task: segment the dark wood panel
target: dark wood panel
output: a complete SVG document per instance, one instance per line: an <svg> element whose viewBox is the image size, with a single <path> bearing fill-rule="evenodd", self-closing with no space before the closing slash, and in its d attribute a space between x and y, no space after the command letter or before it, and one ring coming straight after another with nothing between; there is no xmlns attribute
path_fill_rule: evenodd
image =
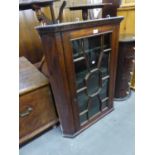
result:
<svg viewBox="0 0 155 155"><path fill-rule="evenodd" d="M117 73L116 82L115 97L118 101L119 98L121 100L126 99L127 95L128 97L130 93L130 88L131 82L130 84L131 78L132 73L133 75L134 68L134 64L135 54L134 50L135 42L134 35L130 34L125 34L127 35L121 35L119 41L119 47L118 62Z"/></svg>
<svg viewBox="0 0 155 155"><path fill-rule="evenodd" d="M60 0L19 0L19 10L24 10L33 9L33 6L36 5L40 7L43 7L48 6L52 4L54 3L52 2L58 1Z"/></svg>
<svg viewBox="0 0 155 155"><path fill-rule="evenodd" d="M102 12L102 17L106 17L108 15L112 16L116 16L117 14L117 7L118 9L120 5L122 0L102 0L103 3L112 3L112 5L110 6L105 6Z"/></svg>

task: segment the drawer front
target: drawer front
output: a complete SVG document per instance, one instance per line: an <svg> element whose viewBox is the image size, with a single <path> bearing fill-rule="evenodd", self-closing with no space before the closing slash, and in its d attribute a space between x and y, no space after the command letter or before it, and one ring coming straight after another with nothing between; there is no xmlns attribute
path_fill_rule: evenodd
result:
<svg viewBox="0 0 155 155"><path fill-rule="evenodd" d="M20 120L19 118L20 124L19 123L20 132L20 138L24 137L22 136L27 136L38 129L51 122L57 119L56 113L54 107L50 89L49 86L48 86L41 88L34 91L26 94L22 96L20 96L20 103L19 110L20 108L19 114Z"/></svg>

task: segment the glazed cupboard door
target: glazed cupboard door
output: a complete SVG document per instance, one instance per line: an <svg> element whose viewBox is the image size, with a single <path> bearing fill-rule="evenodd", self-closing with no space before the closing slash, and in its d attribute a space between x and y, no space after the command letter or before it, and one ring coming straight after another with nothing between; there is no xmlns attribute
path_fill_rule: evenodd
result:
<svg viewBox="0 0 155 155"><path fill-rule="evenodd" d="M108 108L108 101L109 79L110 78L109 73L110 56L111 48L111 33L107 33L100 35L96 36L92 36L78 39L72 40L73 56L73 60L75 69L76 83L76 91L78 107L79 111L80 125L84 124L93 117L100 113Z"/></svg>
<svg viewBox="0 0 155 155"><path fill-rule="evenodd" d="M114 58L114 52L113 44L115 44L114 40L113 29L105 31L95 34L88 34L83 33L81 36L77 33L80 37L70 38L70 44L65 43L65 41L69 35L64 36L64 50L65 58L67 66L69 83L72 96L73 104L73 108L77 122L76 123L78 129L82 128L87 125L94 121L99 117L103 115L109 111L113 108L112 102L113 94L113 77L111 78L114 74L115 63ZM73 36L72 34L69 36Z"/></svg>

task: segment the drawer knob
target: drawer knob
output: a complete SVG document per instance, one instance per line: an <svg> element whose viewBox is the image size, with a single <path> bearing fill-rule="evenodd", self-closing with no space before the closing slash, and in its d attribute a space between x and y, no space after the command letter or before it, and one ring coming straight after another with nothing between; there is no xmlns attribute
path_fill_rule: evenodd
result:
<svg viewBox="0 0 155 155"><path fill-rule="evenodd" d="M24 117L30 114L32 110L31 106L30 108L29 106L26 111L22 112L20 112L19 116L22 117Z"/></svg>

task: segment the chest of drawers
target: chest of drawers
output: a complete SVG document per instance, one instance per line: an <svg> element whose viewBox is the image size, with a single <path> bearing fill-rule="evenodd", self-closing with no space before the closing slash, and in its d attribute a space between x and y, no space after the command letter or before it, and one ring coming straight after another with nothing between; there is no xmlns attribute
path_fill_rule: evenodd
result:
<svg viewBox="0 0 155 155"><path fill-rule="evenodd" d="M19 63L19 70L20 70L19 74L20 78L19 99L19 131L20 145L28 140L29 140L35 136L53 125L57 123L58 119L56 113L52 96L49 84L48 79L31 64L26 58L22 57L21 56Z"/></svg>

